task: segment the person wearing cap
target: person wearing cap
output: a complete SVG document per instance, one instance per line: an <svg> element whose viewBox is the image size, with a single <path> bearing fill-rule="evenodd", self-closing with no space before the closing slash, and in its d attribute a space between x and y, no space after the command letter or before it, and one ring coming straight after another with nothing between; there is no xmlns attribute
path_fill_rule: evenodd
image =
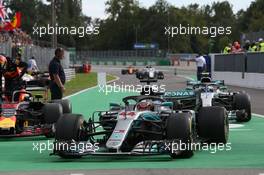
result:
<svg viewBox="0 0 264 175"><path fill-rule="evenodd" d="M64 57L64 50L61 48L57 48L55 51L55 57L50 61L49 68L49 74L51 79L50 88L51 96L51 100L60 99L62 99L63 95L64 91L65 93L65 88L64 86L66 79L64 70L61 64L61 61Z"/></svg>
<svg viewBox="0 0 264 175"><path fill-rule="evenodd" d="M259 47L258 51L263 52L264 52L264 43L263 38L260 38L259 41Z"/></svg>

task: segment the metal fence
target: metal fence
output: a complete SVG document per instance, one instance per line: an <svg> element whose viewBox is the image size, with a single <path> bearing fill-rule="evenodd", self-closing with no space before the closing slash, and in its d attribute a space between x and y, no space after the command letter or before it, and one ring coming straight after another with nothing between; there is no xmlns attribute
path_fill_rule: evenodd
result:
<svg viewBox="0 0 264 175"><path fill-rule="evenodd" d="M12 55L12 46L11 48L12 44L12 40L10 39L9 41L4 43L0 43L0 53L3 54L10 56Z"/></svg>
<svg viewBox="0 0 264 175"><path fill-rule="evenodd" d="M50 61L54 56L54 48L35 46L37 45L28 45L23 47L22 48L22 59L27 62L29 58L31 58L33 55L36 59L36 61L41 71L46 71L48 67L48 65ZM11 57L12 55L12 42L11 40L5 43L0 43L0 53L2 53L6 55ZM65 68L69 68L70 64L69 53L68 51L65 51L65 58L62 62L63 67Z"/></svg>
<svg viewBox="0 0 264 175"><path fill-rule="evenodd" d="M43 71L48 69L48 65L51 60L54 56L55 49L51 48L42 47L38 46L26 46L25 48L24 46L22 58L26 61L33 56L37 59L36 60L38 66L40 70L44 70ZM62 62L63 67L65 68L69 68L69 54L66 50L65 52L65 58Z"/></svg>
<svg viewBox="0 0 264 175"><path fill-rule="evenodd" d="M109 50L105 51L78 51L77 54L77 59L79 60L83 60L91 58L118 58L122 59L140 57L164 57L167 55L163 52L158 50Z"/></svg>

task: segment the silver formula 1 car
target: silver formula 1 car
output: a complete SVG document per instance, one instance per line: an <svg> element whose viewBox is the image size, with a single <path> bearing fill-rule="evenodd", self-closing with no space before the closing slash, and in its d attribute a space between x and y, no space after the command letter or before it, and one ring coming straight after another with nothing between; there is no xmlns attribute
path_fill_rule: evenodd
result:
<svg viewBox="0 0 264 175"><path fill-rule="evenodd" d="M136 72L136 76L140 81L141 82L148 82L146 83L156 82L161 79L164 79L164 75L163 72L159 71L158 71L154 68L151 66L145 66L147 67L142 70Z"/></svg>
<svg viewBox="0 0 264 175"><path fill-rule="evenodd" d="M196 93L198 93L201 101L201 105L204 107L209 106L221 106L226 108L226 109L229 113L229 119L231 120L235 120L239 122L247 122L251 120L251 108L250 95L245 92L234 92L228 89L225 85L223 80L219 80L213 81L208 77L204 77L199 81L188 81L187 84L187 89L192 90Z"/></svg>
<svg viewBox="0 0 264 175"><path fill-rule="evenodd" d="M79 158L88 155L154 155L165 154L169 155L173 158L190 158L193 154L192 143L201 142L226 143L228 138L228 125L227 114L225 108L219 107L206 107L201 109L197 114L191 110L172 110L173 103L156 96L130 96L123 99L124 106L117 104L110 104L110 111L96 111L91 118L85 121L81 115L68 114L61 117L56 124L56 130L53 155L54 154L64 158ZM184 149L181 149L183 145L188 146Z"/></svg>

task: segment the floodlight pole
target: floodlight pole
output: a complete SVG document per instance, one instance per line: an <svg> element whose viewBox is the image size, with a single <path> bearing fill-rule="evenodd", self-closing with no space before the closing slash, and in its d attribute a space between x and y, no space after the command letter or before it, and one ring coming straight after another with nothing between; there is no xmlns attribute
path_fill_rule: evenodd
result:
<svg viewBox="0 0 264 175"><path fill-rule="evenodd" d="M52 27L54 28L54 32L52 36L52 48L56 48L57 46L57 36L55 28L56 26L56 0L52 0L51 3L52 9L51 7L52 11Z"/></svg>

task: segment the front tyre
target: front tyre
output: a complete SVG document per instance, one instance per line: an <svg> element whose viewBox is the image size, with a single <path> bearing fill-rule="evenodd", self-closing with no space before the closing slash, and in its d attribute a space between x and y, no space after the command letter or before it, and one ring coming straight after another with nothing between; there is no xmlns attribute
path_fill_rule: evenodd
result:
<svg viewBox="0 0 264 175"><path fill-rule="evenodd" d="M173 153L172 151L170 155L173 159L178 158L189 158L193 156L193 151L191 147L192 143L192 122L190 114L186 113L175 113L177 114L172 114L168 117L167 121L166 134L168 140L179 140L181 143L182 144L188 145L188 148L185 150L178 153Z"/></svg>
<svg viewBox="0 0 264 175"><path fill-rule="evenodd" d="M239 122L248 122L250 121L252 116L251 111L251 104L249 95L245 93L238 93L240 94L235 94L234 97L234 109L237 110L244 110L244 112L238 112L237 115L237 119L235 119Z"/></svg>
<svg viewBox="0 0 264 175"><path fill-rule="evenodd" d="M223 107L213 106L211 107L203 107L199 110L198 117L198 134L201 138L206 140L211 143L227 143L228 139L229 131L229 122L227 112L225 108Z"/></svg>

